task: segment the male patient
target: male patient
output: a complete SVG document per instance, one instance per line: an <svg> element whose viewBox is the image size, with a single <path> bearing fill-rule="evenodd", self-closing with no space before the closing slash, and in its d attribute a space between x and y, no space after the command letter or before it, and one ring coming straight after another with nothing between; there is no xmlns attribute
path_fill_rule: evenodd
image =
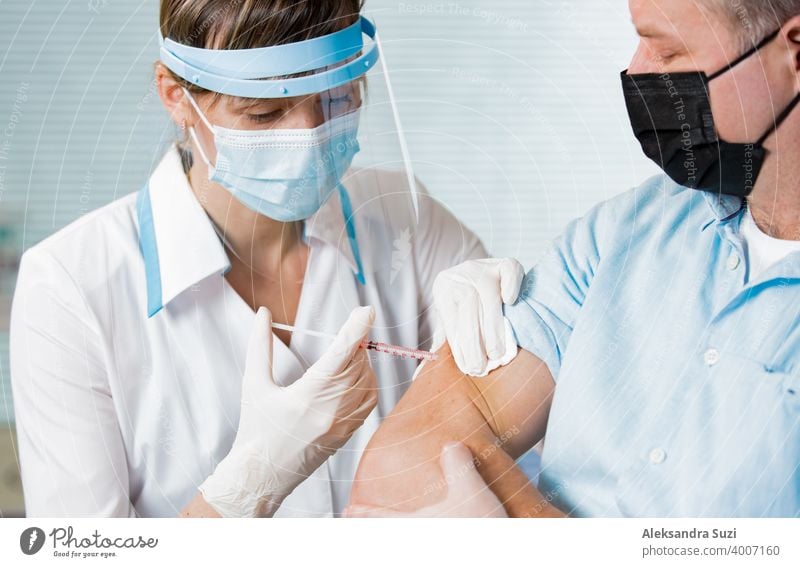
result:
<svg viewBox="0 0 800 567"><path fill-rule="evenodd" d="M641 43L621 81L633 129L645 152L667 173L597 207L571 225L523 282L518 299L504 313L522 350L512 362L481 377L503 354L501 307L513 278L508 262L471 263L446 272L437 283L437 308L442 312L449 344L439 350L439 361L423 366L406 396L376 434L364 456L353 489L350 515L517 516L800 517L800 111L794 112L800 90L800 0L630 0L630 9ZM537 490L513 462L547 434Z"/></svg>

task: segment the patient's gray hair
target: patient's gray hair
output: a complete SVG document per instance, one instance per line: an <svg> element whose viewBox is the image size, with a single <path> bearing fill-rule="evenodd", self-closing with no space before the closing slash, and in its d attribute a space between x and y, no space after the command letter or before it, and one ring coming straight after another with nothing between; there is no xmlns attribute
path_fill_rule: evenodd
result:
<svg viewBox="0 0 800 567"><path fill-rule="evenodd" d="M728 15L731 19L734 29L738 31L742 41L742 48L748 48L781 26L792 17L800 14L800 0L709 0L717 9Z"/></svg>

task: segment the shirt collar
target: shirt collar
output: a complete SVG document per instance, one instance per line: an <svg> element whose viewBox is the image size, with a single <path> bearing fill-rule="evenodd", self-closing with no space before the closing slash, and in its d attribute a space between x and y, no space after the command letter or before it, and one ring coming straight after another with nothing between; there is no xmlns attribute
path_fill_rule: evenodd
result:
<svg viewBox="0 0 800 567"><path fill-rule="evenodd" d="M138 196L137 205L141 250L145 266L148 301L148 317L152 317L179 295L204 279L215 274L224 275L231 267L227 253L209 217L197 199L184 172L179 150L174 145L165 155ZM355 272L356 266L347 235L338 192L333 194L327 203L313 216L305 222L305 238L310 246L325 244L336 247Z"/></svg>
<svg viewBox="0 0 800 567"><path fill-rule="evenodd" d="M713 224L725 221L737 214L741 211L745 203L744 199L734 196L708 192L706 191L700 191L712 213L712 217L703 225L702 230L704 230Z"/></svg>
<svg viewBox="0 0 800 567"><path fill-rule="evenodd" d="M231 266L224 248L207 215L197 199L184 172L178 148L172 146L151 176L148 184L140 193L137 204L140 232L140 247L143 255L147 280L148 304L148 315L150 318L184 291L213 274L224 274Z"/></svg>

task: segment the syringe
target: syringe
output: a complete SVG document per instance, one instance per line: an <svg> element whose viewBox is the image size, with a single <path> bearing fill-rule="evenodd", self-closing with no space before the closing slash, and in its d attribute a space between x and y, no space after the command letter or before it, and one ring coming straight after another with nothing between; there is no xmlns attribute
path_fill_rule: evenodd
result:
<svg viewBox="0 0 800 567"><path fill-rule="evenodd" d="M361 348L403 358L434 361L437 359L437 355L432 352L379 342L366 339L360 344ZM333 340L337 336L332 334L289 326L277 323L272 323L272 328L285 331Z"/></svg>

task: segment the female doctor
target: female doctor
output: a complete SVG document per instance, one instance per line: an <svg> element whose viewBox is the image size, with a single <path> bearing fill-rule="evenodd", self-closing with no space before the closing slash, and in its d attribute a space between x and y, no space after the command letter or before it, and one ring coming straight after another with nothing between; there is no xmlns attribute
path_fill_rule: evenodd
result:
<svg viewBox="0 0 800 567"><path fill-rule="evenodd" d="M356 466L368 439L405 390L415 369L415 360L369 356L359 347L364 339L423 348L430 345L432 288L437 272L466 260L486 256L480 241L434 201L417 192L410 171L390 172L375 165L409 164L391 120L395 113L388 76L366 77L379 70L380 48L373 24L359 16L360 0L161 0L161 55L155 73L162 104L186 136L168 150L143 188L74 222L23 254L10 327L12 380L26 509L29 516L337 516L345 508ZM303 329L335 335L334 340L302 333ZM297 332L273 329L272 322L297 327ZM369 123L379 111L389 117Z"/></svg>

